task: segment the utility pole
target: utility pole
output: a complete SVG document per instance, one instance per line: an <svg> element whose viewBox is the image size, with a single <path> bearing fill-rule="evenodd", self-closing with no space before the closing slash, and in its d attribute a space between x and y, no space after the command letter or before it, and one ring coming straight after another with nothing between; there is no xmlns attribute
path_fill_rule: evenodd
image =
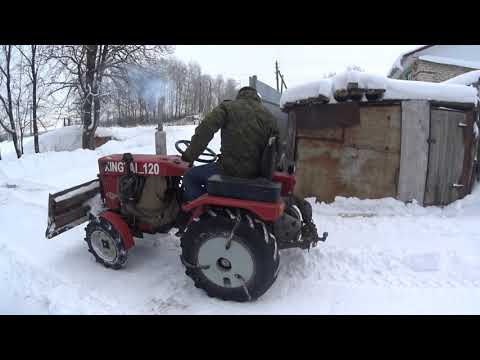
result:
<svg viewBox="0 0 480 360"><path fill-rule="evenodd" d="M284 86L286 90L288 89L286 84L284 80L283 74L280 74L281 79L282 83L282 89L281 93L283 94L283 88Z"/></svg>
<svg viewBox="0 0 480 360"><path fill-rule="evenodd" d="M278 93L279 90L279 74L278 61L275 62L276 70L275 69L276 77L276 87Z"/></svg>
<svg viewBox="0 0 480 360"><path fill-rule="evenodd" d="M278 93L279 91L282 95L283 94L283 90L284 88L287 89L287 86L284 80L283 73L282 75L279 69L278 62L277 60L275 63L276 85L277 91ZM279 82L281 82L281 86L279 89Z"/></svg>

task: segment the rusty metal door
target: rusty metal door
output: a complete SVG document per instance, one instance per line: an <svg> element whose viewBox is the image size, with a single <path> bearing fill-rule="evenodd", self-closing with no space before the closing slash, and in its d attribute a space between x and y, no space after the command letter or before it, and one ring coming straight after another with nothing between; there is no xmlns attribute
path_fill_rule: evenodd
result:
<svg viewBox="0 0 480 360"><path fill-rule="evenodd" d="M431 107L429 150L428 171L426 183L425 198L425 205L446 205L465 196L469 191L470 183L464 173L465 165L468 167L470 148L467 133L472 132L471 126L473 126L470 116L466 112L452 109Z"/></svg>
<svg viewBox="0 0 480 360"><path fill-rule="evenodd" d="M296 173L297 177L296 194L302 197L316 197L318 201L333 202L336 196L355 197L362 199L372 199L397 196L397 180L400 163L400 144L401 108L398 104L357 106L356 110L343 107L339 105L321 105L326 110L320 114L320 104L317 111L295 112L297 125ZM331 123L327 122L330 115Z"/></svg>

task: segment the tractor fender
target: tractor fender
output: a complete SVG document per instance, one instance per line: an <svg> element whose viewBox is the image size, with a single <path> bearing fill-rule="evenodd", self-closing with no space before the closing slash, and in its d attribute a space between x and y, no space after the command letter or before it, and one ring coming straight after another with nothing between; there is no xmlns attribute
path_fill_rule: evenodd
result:
<svg viewBox="0 0 480 360"><path fill-rule="evenodd" d="M99 215L99 218L102 218L110 222L117 232L119 233L126 251L131 248L135 245L132 234L127 224L121 217L121 216L114 212L110 211L105 211Z"/></svg>
<svg viewBox="0 0 480 360"><path fill-rule="evenodd" d="M247 210L253 213L266 222L272 223L282 216L285 208L285 204L282 200L276 203L271 203L237 199L214 196L208 194L204 194L198 198L182 206L183 211L188 212L193 211L192 219L198 217L204 212L204 206L206 205L223 207L238 208Z"/></svg>

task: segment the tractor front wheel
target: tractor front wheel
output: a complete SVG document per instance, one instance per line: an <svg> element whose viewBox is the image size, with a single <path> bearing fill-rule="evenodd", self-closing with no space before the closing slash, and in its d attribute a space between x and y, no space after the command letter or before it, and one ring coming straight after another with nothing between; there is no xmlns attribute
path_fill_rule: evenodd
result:
<svg viewBox="0 0 480 360"><path fill-rule="evenodd" d="M120 235L111 223L102 218L97 218L89 222L85 230L86 234L85 241L87 242L89 250L95 257L96 261L108 268L111 268L117 270L123 267L127 261L127 254Z"/></svg>
<svg viewBox="0 0 480 360"><path fill-rule="evenodd" d="M210 211L202 216L198 221L191 224L181 239L182 254L181 259L186 268L186 273L194 282L196 287L203 289L210 296L225 300L241 302L255 300L265 293L272 285L276 279L279 266L279 255L275 238L268 230L265 224L249 215L238 216L232 216L232 213L221 211L216 212Z"/></svg>

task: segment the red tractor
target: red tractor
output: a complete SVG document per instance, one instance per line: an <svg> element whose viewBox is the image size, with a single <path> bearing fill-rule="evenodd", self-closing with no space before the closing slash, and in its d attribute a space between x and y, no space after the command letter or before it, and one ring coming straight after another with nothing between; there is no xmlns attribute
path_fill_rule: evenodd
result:
<svg viewBox="0 0 480 360"><path fill-rule="evenodd" d="M167 233L174 228L183 229L177 233L181 243L181 260L186 269L186 273L194 282L196 286L206 291L208 295L225 300L250 301L258 298L270 288L276 279L279 268L279 250L294 247L308 249L317 242L302 241L302 215L293 196L295 182L294 167L290 166L289 171L279 171L270 166L269 174L262 178L251 180L215 175L209 179L206 194L188 203L182 203L182 177L189 168L189 164L176 155L134 155L128 154L104 156L98 160L99 174L97 179L49 196L47 238L52 238L85 222L89 222L85 229L88 248L98 262L109 268L120 269L126 264L129 250L136 244L134 238L142 238L144 234ZM198 162L212 162L217 159L217 155L207 148ZM183 153L179 145L188 145L189 141L180 141L175 144L177 151ZM324 233L320 240L324 241L328 234ZM275 162L270 158L267 165Z"/></svg>

